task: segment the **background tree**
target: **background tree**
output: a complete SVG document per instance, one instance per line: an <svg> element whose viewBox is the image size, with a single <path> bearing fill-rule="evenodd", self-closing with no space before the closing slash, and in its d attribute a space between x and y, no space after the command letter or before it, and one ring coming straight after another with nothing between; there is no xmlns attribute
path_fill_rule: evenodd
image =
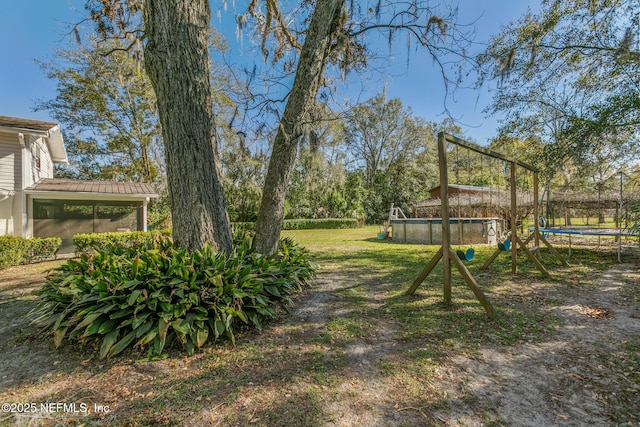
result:
<svg viewBox="0 0 640 427"><path fill-rule="evenodd" d="M323 218L358 217L362 215L347 198L345 194L347 174L344 166L345 155L340 148L343 139L342 126L342 120L334 117L333 113L326 111L326 119L321 119L311 125L302 137L295 168L292 172L290 187L287 194L285 216L289 218Z"/></svg>
<svg viewBox="0 0 640 427"><path fill-rule="evenodd" d="M430 165L437 164L437 156L428 158L434 154L435 146L434 133L436 126L414 115L411 109L404 107L399 99L386 100L384 95L378 95L351 109L348 113L343 127L344 139L344 149L347 154L348 167L351 172L361 174L363 188L366 194L364 201L365 220L370 223L380 222L387 215L391 202L407 211L411 202L427 197L430 186L437 176L437 168L431 168L431 176L420 175L419 171L428 171ZM423 170L416 163L417 159L422 161Z"/></svg>
<svg viewBox="0 0 640 427"><path fill-rule="evenodd" d="M428 131L419 125L410 108L405 108L399 99L386 100L383 95L379 95L355 107L348 113L346 122L344 126L344 142L346 149L355 165L364 171L366 188L373 188L376 175L379 171L385 173L394 163L403 163L415 157L424 139L423 133Z"/></svg>
<svg viewBox="0 0 640 427"><path fill-rule="evenodd" d="M234 136L224 138L224 143L221 149L220 158L222 169L225 192L227 199L229 215L232 221L242 222L255 221L257 216L268 158L261 152L253 153L247 145L246 136L243 132L237 132Z"/></svg>
<svg viewBox="0 0 640 427"><path fill-rule="evenodd" d="M561 166L570 156L577 167L589 167L589 153L601 151L602 143L623 151L625 144L639 145L640 82L640 8L635 0L571 0L560 2L544 2L542 10L538 15L528 13L519 21L510 24L492 39L487 53L482 59L487 67L485 76L494 77L500 81L496 91L492 111L506 114L504 130L514 135L524 137L537 136L546 144L545 164L551 172L563 170Z"/></svg>
<svg viewBox="0 0 640 427"><path fill-rule="evenodd" d="M59 167L56 174L72 178L102 180L147 182L153 184L161 191L166 187L163 152L160 136L160 127L155 106L155 98L151 84L145 73L127 53L115 49L123 48L121 43L113 41L107 45L99 46L91 39L89 47L58 51L56 62L40 63L48 77L57 81L57 95L55 99L43 101L37 104L36 110L48 110L55 119L64 125L67 148L71 165ZM103 55L107 50L114 51L111 55Z"/></svg>

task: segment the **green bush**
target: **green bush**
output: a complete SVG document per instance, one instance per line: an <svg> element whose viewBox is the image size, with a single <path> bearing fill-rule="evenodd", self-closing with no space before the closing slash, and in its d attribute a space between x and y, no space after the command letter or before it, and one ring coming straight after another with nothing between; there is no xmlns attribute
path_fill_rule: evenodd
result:
<svg viewBox="0 0 640 427"><path fill-rule="evenodd" d="M89 254L93 252L108 251L115 247L117 248L138 246L147 242L151 242L159 235L168 236L172 235L170 230L163 230L161 231L154 231L146 232L142 231L130 232L116 232L104 233L78 234L73 236L73 241L75 248L76 255L85 254Z"/></svg>
<svg viewBox="0 0 640 427"><path fill-rule="evenodd" d="M326 218L324 219L287 219L283 221L282 229L285 230L321 229L342 229L357 228L361 225L358 220L354 218ZM255 223L251 222L238 222L233 223L234 227L239 227L243 229L251 230L255 230Z"/></svg>
<svg viewBox="0 0 640 427"><path fill-rule="evenodd" d="M341 229L358 228L359 224L358 220L354 218L327 218L323 219L291 219L283 221L283 230L321 229Z"/></svg>
<svg viewBox="0 0 640 427"><path fill-rule="evenodd" d="M28 258L29 247L27 239L15 236L0 236L0 268L4 268L21 264Z"/></svg>
<svg viewBox="0 0 640 427"><path fill-rule="evenodd" d="M308 260L308 252L288 239L280 240L277 254L267 257L255 253L252 247L252 236L245 232L235 232L235 248L232 254L214 253L210 246L192 253L176 249L169 238L156 233L153 240L143 240L138 246L114 248L109 252L83 254L78 260L71 260L50 273L44 286L38 293L40 301L34 311L37 317L34 321L52 335L56 348L65 339L82 343L97 342L100 346L100 357L113 356L130 347L147 348L149 355L159 355L168 344L178 343L190 354L211 339L215 341L224 335L234 343L234 332L241 323L260 329L264 318L276 317L276 307L290 302L289 295L301 289L315 274L316 266Z"/></svg>
<svg viewBox="0 0 640 427"><path fill-rule="evenodd" d="M61 238L32 238L28 239L17 236L0 236L0 269L12 266L53 258L61 245Z"/></svg>
<svg viewBox="0 0 640 427"><path fill-rule="evenodd" d="M30 247L30 255L29 262L40 261L47 259L54 258L62 243L61 238L54 237L56 238L35 238L27 239Z"/></svg>

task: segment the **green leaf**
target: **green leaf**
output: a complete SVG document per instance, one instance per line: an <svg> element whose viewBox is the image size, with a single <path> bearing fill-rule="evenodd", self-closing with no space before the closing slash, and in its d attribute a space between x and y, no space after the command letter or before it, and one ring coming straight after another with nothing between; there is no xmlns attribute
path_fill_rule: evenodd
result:
<svg viewBox="0 0 640 427"><path fill-rule="evenodd" d="M208 337L208 331L205 327L205 329L201 329L196 332L195 335L195 343L198 348L203 346L206 342Z"/></svg>
<svg viewBox="0 0 640 427"><path fill-rule="evenodd" d="M225 330L225 326L224 323L218 320L215 320L215 327L214 331L215 333L215 337L217 338L223 334Z"/></svg>
<svg viewBox="0 0 640 427"><path fill-rule="evenodd" d="M114 309L120 306L120 304L111 304L100 307L95 311L98 312L105 314ZM102 300L101 303L105 301L103 300Z"/></svg>
<svg viewBox="0 0 640 427"><path fill-rule="evenodd" d="M129 280L122 283L121 289L127 289L131 287L134 287L143 283L142 281L138 280Z"/></svg>
<svg viewBox="0 0 640 427"><path fill-rule="evenodd" d="M116 341L118 337L119 331L118 329L114 329L104 337L102 345L100 351L100 358L105 358Z"/></svg>
<svg viewBox="0 0 640 427"><path fill-rule="evenodd" d="M129 316L133 313L133 309L132 307L128 307L118 311L110 315L110 319L117 319Z"/></svg>
<svg viewBox="0 0 640 427"><path fill-rule="evenodd" d="M183 337L187 335L190 331L190 328L188 324L182 319L178 319L172 322L171 323L171 327L177 332L179 336Z"/></svg>
<svg viewBox="0 0 640 427"><path fill-rule="evenodd" d="M106 334L113 330L118 323L118 321L113 319L109 319L101 323L101 324L97 332L100 334Z"/></svg>
<svg viewBox="0 0 640 427"><path fill-rule="evenodd" d="M80 330L95 321L96 319L102 315L102 313L95 313L95 312L88 315L76 326L72 332L78 330ZM97 324L100 325L99 321Z"/></svg>
<svg viewBox="0 0 640 427"><path fill-rule="evenodd" d="M165 338L161 338L160 336L156 336L154 340L153 339L152 350L153 354L157 355L161 354L165 344L166 340Z"/></svg>
<svg viewBox="0 0 640 427"><path fill-rule="evenodd" d="M132 260L131 267L132 276L135 277L138 275L139 269L142 263L139 257L137 257Z"/></svg>
<svg viewBox="0 0 640 427"><path fill-rule="evenodd" d="M185 349L186 351L189 356L193 355L195 351L195 347L193 342L190 340L188 340L185 346Z"/></svg>
<svg viewBox="0 0 640 427"><path fill-rule="evenodd" d="M54 331L54 344L55 348L58 348L61 344L68 329L68 325L63 327L59 328Z"/></svg>
<svg viewBox="0 0 640 427"><path fill-rule="evenodd" d="M83 337L88 337L93 335L97 333L99 328L101 324L101 322L93 322L86 328Z"/></svg>
<svg viewBox="0 0 640 427"><path fill-rule="evenodd" d="M141 289L137 289L133 291L132 292L127 301L127 302L129 306L133 306L136 302L138 298L142 293L143 290Z"/></svg>
<svg viewBox="0 0 640 427"><path fill-rule="evenodd" d="M230 340L233 346L234 344L235 346L235 337L231 328L227 328L226 332L227 334L227 336Z"/></svg>
<svg viewBox="0 0 640 427"><path fill-rule="evenodd" d="M160 307L163 312L173 312L173 305L168 302L160 302Z"/></svg>
<svg viewBox="0 0 640 427"><path fill-rule="evenodd" d="M234 298L238 298L240 299L248 296L249 294L243 290L239 288L235 288L234 290L233 288L233 294Z"/></svg>
<svg viewBox="0 0 640 427"><path fill-rule="evenodd" d="M144 313L136 316L133 321L132 325L132 329L136 330L151 314L151 312L146 312Z"/></svg>
<svg viewBox="0 0 640 427"><path fill-rule="evenodd" d="M155 324L154 320L149 320L140 326L134 329L136 332L136 338L138 338L149 331Z"/></svg>
<svg viewBox="0 0 640 427"><path fill-rule="evenodd" d="M56 320L55 325L54 323L53 329L56 330L60 328L61 324L65 317L67 313L65 312L61 312L63 313L60 313Z"/></svg>
<svg viewBox="0 0 640 427"><path fill-rule="evenodd" d="M148 333L135 344L135 346L139 346L142 347L148 343L155 339L159 332L155 329Z"/></svg>
<svg viewBox="0 0 640 427"><path fill-rule="evenodd" d="M266 285L263 287L271 294L275 296L280 297L281 295L277 287L276 286L272 286Z"/></svg>
<svg viewBox="0 0 640 427"><path fill-rule="evenodd" d="M124 337L110 348L109 352L109 356L113 356L119 353L125 349L132 342L135 337L135 331L131 331Z"/></svg>
<svg viewBox="0 0 640 427"><path fill-rule="evenodd" d="M82 305L87 304L87 303L96 301L99 299L98 295L93 294L89 294L81 299L78 303L78 305Z"/></svg>
<svg viewBox="0 0 640 427"><path fill-rule="evenodd" d="M249 309L245 310L245 312L253 324L258 330L262 330L262 326L258 316L255 310L251 309Z"/></svg>
<svg viewBox="0 0 640 427"><path fill-rule="evenodd" d="M269 301L263 296L258 294L258 295L255 296L256 301L263 306L267 306L269 305Z"/></svg>
<svg viewBox="0 0 640 427"><path fill-rule="evenodd" d="M236 316L241 319L244 323L248 324L249 321L246 314L242 311L241 310L237 310L235 313Z"/></svg>
<svg viewBox="0 0 640 427"><path fill-rule="evenodd" d="M188 296L189 300L194 306L198 306L200 303L200 297L195 293L190 293Z"/></svg>
<svg viewBox="0 0 640 427"><path fill-rule="evenodd" d="M241 285L241 286L248 282L250 282L251 277L252 279L252 274L248 273L250 274L246 274L238 279L237 283Z"/></svg>

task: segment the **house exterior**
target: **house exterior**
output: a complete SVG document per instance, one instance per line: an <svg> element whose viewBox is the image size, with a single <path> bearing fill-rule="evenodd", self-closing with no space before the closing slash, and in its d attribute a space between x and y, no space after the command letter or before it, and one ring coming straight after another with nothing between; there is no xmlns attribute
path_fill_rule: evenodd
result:
<svg viewBox="0 0 640 427"><path fill-rule="evenodd" d="M69 249L73 235L81 233L146 230L147 205L151 199L159 197L149 184L54 179L54 164L64 164L68 161L60 126L55 123L0 116L0 235L12 235L26 237L59 237L63 239L62 252Z"/></svg>

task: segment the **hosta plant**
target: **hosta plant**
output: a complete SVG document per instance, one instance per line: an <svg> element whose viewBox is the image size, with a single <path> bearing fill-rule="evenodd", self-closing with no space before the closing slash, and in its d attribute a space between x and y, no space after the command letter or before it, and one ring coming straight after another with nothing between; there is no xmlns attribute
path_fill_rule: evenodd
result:
<svg viewBox="0 0 640 427"><path fill-rule="evenodd" d="M146 348L150 355L160 355L169 344L180 344L189 354L209 341L225 336L234 343L234 330L244 324L260 329L264 318L276 317L276 306L283 306L290 302L289 296L303 287L315 274L317 266L309 260L307 251L289 239L280 240L277 254L267 257L254 252L252 244L252 236L245 232L235 234L235 251L229 255L214 252L209 246L191 253L175 248L169 238L159 235L152 241L147 241L133 247L112 247L110 251L84 254L78 259L72 259L50 273L44 286L38 293L39 300L34 321L52 336L56 347L66 340L82 343L98 342L101 357L113 356L130 347Z"/></svg>

